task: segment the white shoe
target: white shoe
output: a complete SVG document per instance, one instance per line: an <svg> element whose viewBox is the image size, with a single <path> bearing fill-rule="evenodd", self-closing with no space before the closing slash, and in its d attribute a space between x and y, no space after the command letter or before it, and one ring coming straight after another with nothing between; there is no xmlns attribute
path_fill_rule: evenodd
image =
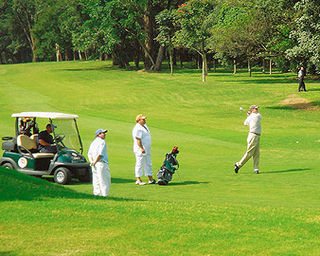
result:
<svg viewBox="0 0 320 256"><path fill-rule="evenodd" d="M145 185L146 183L139 180L138 180L134 183L137 185Z"/></svg>
<svg viewBox="0 0 320 256"><path fill-rule="evenodd" d="M259 169L255 169L254 172L255 174L259 174Z"/></svg>

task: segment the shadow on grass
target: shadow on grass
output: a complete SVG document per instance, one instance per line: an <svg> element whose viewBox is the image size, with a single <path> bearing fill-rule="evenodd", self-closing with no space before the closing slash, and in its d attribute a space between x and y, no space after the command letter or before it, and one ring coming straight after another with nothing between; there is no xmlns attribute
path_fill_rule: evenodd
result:
<svg viewBox="0 0 320 256"><path fill-rule="evenodd" d="M111 179L112 183L130 183L134 184L135 180L133 179L116 178L112 177Z"/></svg>
<svg viewBox="0 0 320 256"><path fill-rule="evenodd" d="M266 73L262 73L259 69L253 71L250 78L247 69L238 69L237 73L233 75L233 69L225 68L218 68L215 70L211 67L209 71L209 76L215 76L226 75L235 76L240 75L239 78L246 78L250 79L250 82L255 82L262 83L266 81L269 83L271 79L273 83L281 83L280 79L283 78L282 82L286 83L289 81L297 83L297 78L287 78L290 73L286 73L276 72L272 75ZM71 68L57 69L60 71L74 72L93 71L124 71L154 73L159 73L170 74L170 68L168 64L163 64L160 71L144 70L141 65L138 69L134 66L130 66L126 68L119 68L118 66L114 66L106 64L106 65L101 66L87 67ZM201 75L202 70L197 68L196 65L191 64L187 64L182 67L175 65L173 74L194 74ZM267 77L264 79L251 79L254 77L259 77L261 76ZM248 74L247 76L241 76L244 74ZM310 80L311 84L314 81Z"/></svg>
<svg viewBox="0 0 320 256"><path fill-rule="evenodd" d="M269 106L265 107L268 109L281 110L296 110L298 109L291 106L285 106L287 105L282 106L278 105L280 106Z"/></svg>
<svg viewBox="0 0 320 256"><path fill-rule="evenodd" d="M268 109L283 110L307 110L311 109L315 107L319 107L320 105L320 101L313 101L311 102L301 102L288 105L281 105L273 106L269 106L265 107Z"/></svg>
<svg viewBox="0 0 320 256"><path fill-rule="evenodd" d="M236 79L233 81L229 81L231 82L238 83L255 84L266 84L264 85L273 84L295 84L296 82L296 81L289 78L285 79L287 78L272 77L268 77L270 78L252 79ZM242 76L241 78L243 78Z"/></svg>
<svg viewBox="0 0 320 256"><path fill-rule="evenodd" d="M116 67L108 66L100 66L98 67L90 67L76 68L72 68L60 69L57 71L77 72L90 71L121 71L123 70Z"/></svg>
<svg viewBox="0 0 320 256"><path fill-rule="evenodd" d="M269 174L284 173L299 172L301 172L311 170L310 168L297 168L295 169L280 170L268 171L262 173L265 174Z"/></svg>
<svg viewBox="0 0 320 256"><path fill-rule="evenodd" d="M311 88L306 91L313 92L320 92L320 88Z"/></svg>
<svg viewBox="0 0 320 256"><path fill-rule="evenodd" d="M44 200L48 198L56 198L79 199L105 200L120 201L142 201L138 199L115 197L109 197L107 199L100 197L94 197L93 195L84 193L77 192L71 189L55 183L51 182L46 179L42 179L26 175L13 170L6 169L1 167L0 170L0 201L14 201L21 200L25 201L40 200Z"/></svg>
<svg viewBox="0 0 320 256"><path fill-rule="evenodd" d="M17 253L8 251L3 251L1 252L0 250L0 256L14 256L19 255Z"/></svg>
<svg viewBox="0 0 320 256"><path fill-rule="evenodd" d="M188 185L192 185L207 184L211 182L207 182L191 181L184 181L182 182L173 182L168 184L168 185L173 186L179 186Z"/></svg>

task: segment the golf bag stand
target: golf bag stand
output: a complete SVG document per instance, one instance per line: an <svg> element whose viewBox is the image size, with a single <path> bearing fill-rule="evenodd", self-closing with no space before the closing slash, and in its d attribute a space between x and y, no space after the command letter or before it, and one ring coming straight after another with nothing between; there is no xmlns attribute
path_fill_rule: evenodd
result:
<svg viewBox="0 0 320 256"><path fill-rule="evenodd" d="M175 172L179 167L179 164L176 158L179 151L177 146L174 146L170 153L167 153L165 157L165 159L160 169L157 174L158 182L156 182L160 185L167 185L172 179L172 177Z"/></svg>

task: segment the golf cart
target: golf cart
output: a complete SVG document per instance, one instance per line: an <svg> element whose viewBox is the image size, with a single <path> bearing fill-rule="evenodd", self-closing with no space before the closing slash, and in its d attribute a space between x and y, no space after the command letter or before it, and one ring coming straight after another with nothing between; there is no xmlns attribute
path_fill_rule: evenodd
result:
<svg viewBox="0 0 320 256"><path fill-rule="evenodd" d="M53 175L55 182L59 184L68 184L73 177L78 178L80 181L87 182L91 180L91 167L82 154L83 150L80 136L76 120L79 117L76 115L52 112L24 112L12 114L15 119L15 137L2 137L3 142L1 147L4 151L2 158L0 158L0 165L9 169L15 169L20 172L30 175L35 176ZM52 132L57 153L43 153L38 150L38 135L39 131L38 127L45 127L47 123L54 127Z"/></svg>

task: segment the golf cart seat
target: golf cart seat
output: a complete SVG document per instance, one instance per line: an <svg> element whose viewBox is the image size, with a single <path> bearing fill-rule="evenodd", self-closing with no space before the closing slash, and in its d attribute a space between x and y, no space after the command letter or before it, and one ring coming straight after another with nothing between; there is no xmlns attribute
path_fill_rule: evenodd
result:
<svg viewBox="0 0 320 256"><path fill-rule="evenodd" d="M38 134L34 134L30 136L30 140L31 139L35 141L37 146L38 146Z"/></svg>
<svg viewBox="0 0 320 256"><path fill-rule="evenodd" d="M17 144L19 152L23 154L27 154L32 155L33 158L53 158L55 154L51 153L38 153L36 139L33 139L26 135L24 135L22 134L17 137Z"/></svg>

